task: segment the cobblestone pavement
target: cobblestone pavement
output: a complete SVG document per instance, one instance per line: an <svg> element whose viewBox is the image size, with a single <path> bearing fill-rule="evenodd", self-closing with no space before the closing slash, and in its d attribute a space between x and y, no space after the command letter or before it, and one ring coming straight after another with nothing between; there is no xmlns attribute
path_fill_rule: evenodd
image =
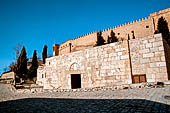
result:
<svg viewBox="0 0 170 113"><path fill-rule="evenodd" d="M109 90L104 91L82 92L54 92L32 93L18 94L15 92L10 92L2 93L2 90L0 90L0 113L94 113L98 112L103 113L115 113L113 112L120 113L118 112L125 113L131 113L136 112L134 113L146 112L150 113L151 112L157 112L166 113L170 112L170 86L165 86L167 87L157 88L151 88L129 89L115 91Z"/></svg>

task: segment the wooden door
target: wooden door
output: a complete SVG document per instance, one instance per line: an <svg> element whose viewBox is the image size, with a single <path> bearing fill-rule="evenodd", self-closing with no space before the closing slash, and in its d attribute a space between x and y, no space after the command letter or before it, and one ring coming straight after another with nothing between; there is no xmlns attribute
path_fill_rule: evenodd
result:
<svg viewBox="0 0 170 113"><path fill-rule="evenodd" d="M139 83L146 82L146 74L140 74L138 75L133 75L132 78L132 83Z"/></svg>

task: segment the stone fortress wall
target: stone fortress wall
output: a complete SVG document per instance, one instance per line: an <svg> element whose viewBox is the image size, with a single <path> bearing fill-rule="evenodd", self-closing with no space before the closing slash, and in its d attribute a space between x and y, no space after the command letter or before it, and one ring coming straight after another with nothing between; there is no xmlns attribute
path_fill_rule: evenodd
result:
<svg viewBox="0 0 170 113"><path fill-rule="evenodd" d="M57 56L46 59L45 66L38 67L37 76L37 82L39 85L43 85L45 89L51 89L55 88L64 89L71 89L72 84L71 77L74 74L79 74L81 77L81 88L89 88L94 87L109 86L125 84L131 84L133 75L144 74L146 75L146 82L164 81L168 80L168 71L165 56L165 52L165 48L161 34L154 35L136 39L126 40L101 46L86 49L78 51Z"/></svg>
<svg viewBox="0 0 170 113"><path fill-rule="evenodd" d="M158 19L162 16L165 18L168 24L169 30L170 28L170 8L168 8L163 10L162 10L158 12L152 13L150 14L150 18L154 19L153 20L154 26L154 30L158 29L157 28Z"/></svg>
<svg viewBox="0 0 170 113"><path fill-rule="evenodd" d="M149 18L147 18L133 22L131 22L125 25L121 25L116 27L107 29L102 31L102 35L106 41L109 35L112 28L119 40L118 42L104 45L103 46L93 47L96 43L97 39L97 32L92 32L79 37L72 40L68 40L60 45L55 44L53 47L53 57L46 59L45 65L39 67L37 71L37 82L39 85L43 85L45 89L51 89L55 88L62 89L71 89L74 85L79 84L80 86L75 87L87 88L107 86L136 83L145 82L159 82L163 81L170 80L170 48L165 40L164 41L161 34L153 34L157 28L157 24L158 20L162 15L168 23L170 30L170 8L154 13L150 14ZM135 35L135 39L132 39L132 31ZM128 33L130 36L130 40L128 40ZM79 76L81 78L75 78Z"/></svg>
<svg viewBox="0 0 170 113"><path fill-rule="evenodd" d="M160 12L151 13L149 17L144 18L125 24L120 25L115 27L106 29L102 31L103 38L107 41L108 36L110 35L110 31L113 30L120 41L121 40L127 40L128 36L129 33L131 39L132 37L132 32L134 32L135 38L139 38L148 36L153 35L156 29L157 29L157 25L158 19L162 16L165 18L168 23L170 30L170 8L169 8L159 11ZM54 48L58 48L59 49L55 49L54 53L53 51L53 56L55 56L72 52L80 50L87 48L91 48L92 47L96 44L97 38L97 32L92 32L87 34L86 34L82 36L76 38L72 40L69 40L61 44L59 47L54 45Z"/></svg>
<svg viewBox="0 0 170 113"><path fill-rule="evenodd" d="M80 50L91 47L93 47L94 43L95 41L96 43L97 38L97 34L96 32L92 32L90 33L89 33L80 37L78 37L72 40L69 40L63 43L59 46L59 54L62 55L60 54L70 53L70 51L72 52ZM56 56L55 54L54 56Z"/></svg>

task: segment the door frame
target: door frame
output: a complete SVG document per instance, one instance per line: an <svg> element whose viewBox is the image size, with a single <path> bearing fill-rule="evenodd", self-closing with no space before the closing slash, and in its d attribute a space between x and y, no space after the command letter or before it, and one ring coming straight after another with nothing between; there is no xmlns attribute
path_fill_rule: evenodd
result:
<svg viewBox="0 0 170 113"><path fill-rule="evenodd" d="M70 74L70 80L71 78L70 82L71 86L70 84L71 88L72 89L82 88L82 85L81 74L79 73L74 74L76 73L72 74ZM77 77L73 78L73 76L80 76L76 78ZM72 83L74 78L75 81L73 81L77 83ZM78 87L73 87L73 84L77 86ZM78 80L80 81L76 81L76 79Z"/></svg>

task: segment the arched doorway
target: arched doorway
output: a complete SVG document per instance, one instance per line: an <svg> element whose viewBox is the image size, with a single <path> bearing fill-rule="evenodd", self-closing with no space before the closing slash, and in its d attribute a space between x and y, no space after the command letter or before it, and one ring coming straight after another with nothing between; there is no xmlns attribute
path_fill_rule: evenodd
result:
<svg viewBox="0 0 170 113"><path fill-rule="evenodd" d="M79 65L77 63L73 63L70 67L70 71L71 81L71 89L81 88L81 75L79 69L80 71Z"/></svg>

